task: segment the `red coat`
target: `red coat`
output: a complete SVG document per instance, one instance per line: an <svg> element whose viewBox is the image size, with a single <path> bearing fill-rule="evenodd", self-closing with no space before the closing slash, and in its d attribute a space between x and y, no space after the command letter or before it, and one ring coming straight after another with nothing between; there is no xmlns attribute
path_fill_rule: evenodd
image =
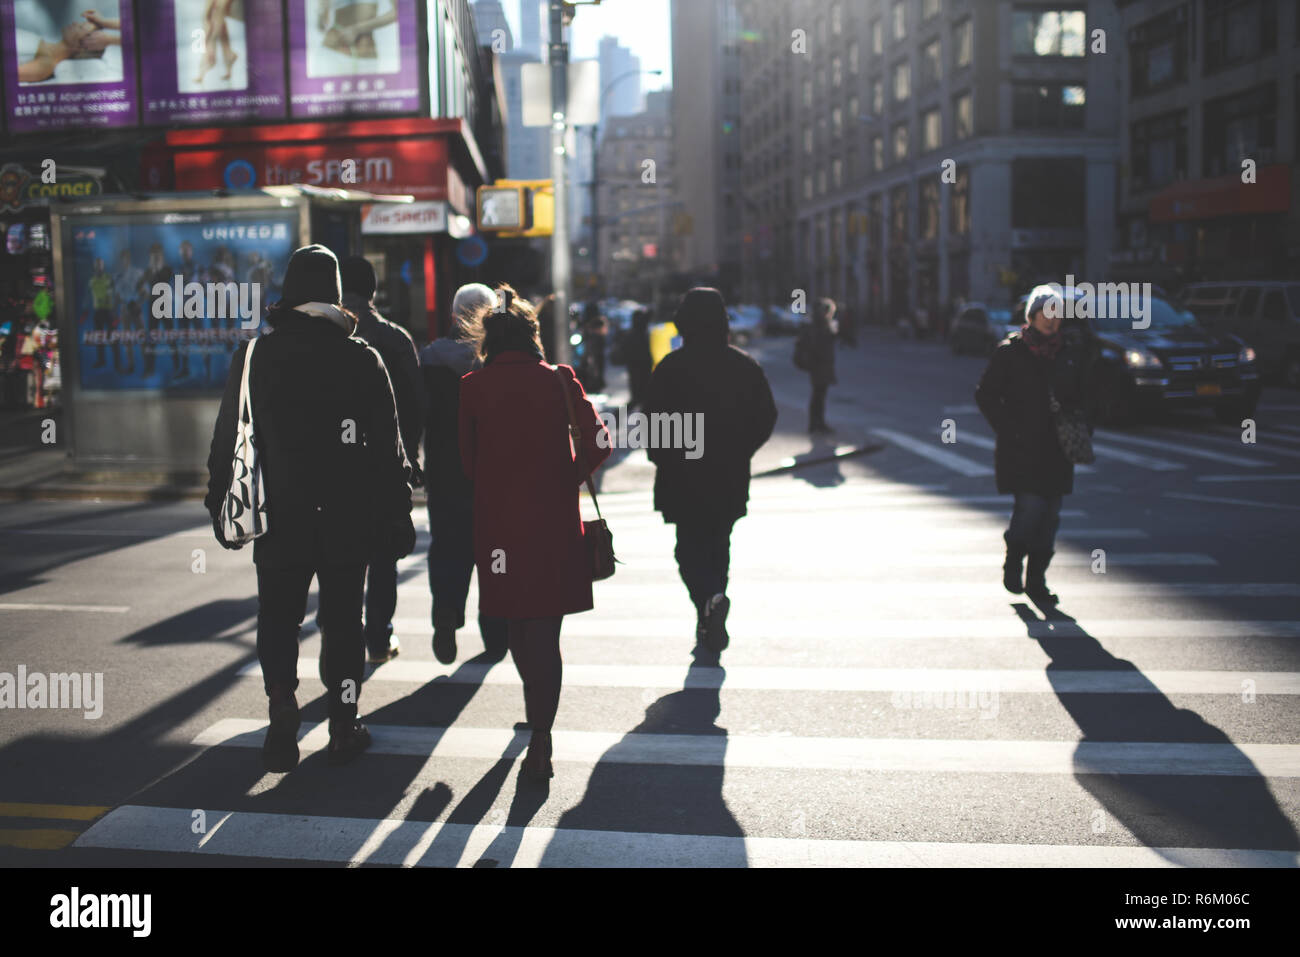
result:
<svg viewBox="0 0 1300 957"><path fill-rule="evenodd" d="M593 470L611 454L609 435L570 366L559 365L559 375L536 357L516 350L499 354L487 367L464 375L460 387L459 441L463 466L474 487L474 545L482 615L510 618L554 617L592 609L592 588L579 511L579 488L587 476L579 473L568 437L569 420L561 388L560 375L571 392L587 466ZM599 447L597 436L604 433L603 448Z"/></svg>

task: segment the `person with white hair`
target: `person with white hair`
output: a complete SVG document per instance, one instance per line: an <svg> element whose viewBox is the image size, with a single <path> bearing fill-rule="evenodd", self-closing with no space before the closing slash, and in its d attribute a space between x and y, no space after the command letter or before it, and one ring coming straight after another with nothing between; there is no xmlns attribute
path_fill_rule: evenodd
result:
<svg viewBox="0 0 1300 957"><path fill-rule="evenodd" d="M426 403L424 422L424 475L431 541L427 557L432 599L433 649L436 659L447 665L457 658L456 631L464 625L465 607L474 563L473 540L473 487L462 468L458 440L460 379L482 366L474 343L469 340L468 323L497 307L497 296L491 288L478 282L460 286L453 299L450 334L433 340L420 351L420 364ZM507 633L505 620L479 615L479 627L487 655L502 660L507 652Z"/></svg>
<svg viewBox="0 0 1300 957"><path fill-rule="evenodd" d="M1066 290L1054 285L1037 286L1026 300L1025 323L1020 332L1007 338L994 352L975 392L976 403L996 434L995 465L998 492L1015 496L1006 542L1003 586L1014 594L1023 593L1042 609L1054 607L1059 599L1046 586L1045 573L1053 555L1063 496L1073 491L1074 464L1062 448L1055 421L1056 415L1088 416L1090 407L1087 392L1089 378L1088 355L1076 327L1063 328Z"/></svg>

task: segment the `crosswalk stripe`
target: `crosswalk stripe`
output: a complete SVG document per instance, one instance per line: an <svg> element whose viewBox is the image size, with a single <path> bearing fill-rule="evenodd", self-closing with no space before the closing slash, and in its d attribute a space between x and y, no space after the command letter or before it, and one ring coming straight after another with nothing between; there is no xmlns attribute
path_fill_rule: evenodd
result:
<svg viewBox="0 0 1300 957"><path fill-rule="evenodd" d="M1238 475L1234 474L1218 475L1203 475L1197 477L1197 481L1214 483L1274 481L1293 481L1300 480L1300 473L1276 473L1264 475Z"/></svg>
<svg viewBox="0 0 1300 957"><path fill-rule="evenodd" d="M59 603L14 603L0 603L0 610L9 611L66 611L122 614L130 611L130 606L87 605Z"/></svg>
<svg viewBox="0 0 1300 957"><path fill-rule="evenodd" d="M959 432L957 444L966 443L988 450L996 450L996 441L989 437L976 434L968 430ZM1076 472L1082 474L1094 474L1096 470L1094 466L1079 464L1074 467Z"/></svg>
<svg viewBox="0 0 1300 957"><path fill-rule="evenodd" d="M1147 448L1157 449L1182 455L1251 468L1271 467L1273 463L1260 459L1203 449L1187 443L1177 444L1115 431L1108 430L1103 433L1107 439Z"/></svg>
<svg viewBox="0 0 1300 957"><path fill-rule="evenodd" d="M1213 567L1219 564L1212 556L1196 553L1107 553L1106 567ZM946 553L941 555L904 554L891 557L889 564L891 568L986 568L998 564L986 553L960 554ZM619 551L618 556L630 573L650 570L657 571L677 571L675 558L661 552L646 554ZM1096 561L1089 552L1057 551L1053 559L1052 568L1091 566ZM759 563L764 556L751 554L732 562L730 567L733 578L743 576L746 572L759 573L769 570L774 566Z"/></svg>
<svg viewBox="0 0 1300 957"><path fill-rule="evenodd" d="M1094 441L1093 449L1098 457L1114 459L1123 463L1155 471L1172 471L1185 469L1182 464L1166 460L1131 452Z"/></svg>
<svg viewBox="0 0 1300 957"><path fill-rule="evenodd" d="M1218 504L1250 506L1278 510L1300 510L1300 505L1260 501L1256 500L1226 497L1201 495L1192 493L1186 493L1164 492L1164 497L1190 501L1195 501Z"/></svg>
<svg viewBox="0 0 1300 957"><path fill-rule="evenodd" d="M124 805L79 837L74 846L170 853L201 853L248 858L415 867L470 867L479 862L502 862L514 867L910 867L1083 867L1106 868L1159 867L1297 867L1296 851L1148 846L868 841L654 833L506 825L493 823L465 824L204 809L208 819L224 822L216 834L192 834L193 809Z"/></svg>
<svg viewBox="0 0 1300 957"><path fill-rule="evenodd" d="M1300 598L1300 583L1282 582L1272 583L1112 581L1083 581L1069 584L1069 598L1149 599L1230 598ZM981 580L953 582L911 581L854 583L851 587L855 600L867 602L883 602L889 599L922 599L930 604L949 599L984 597L1006 598L999 584ZM663 587L663 580L629 578L600 582L595 586L596 602L613 601L615 606L632 599L634 592ZM846 586L843 582L820 579L800 580L800 603L809 607L824 603L841 594ZM729 586L729 592L737 601L771 600L770 584L749 583L742 580Z"/></svg>
<svg viewBox="0 0 1300 957"><path fill-rule="evenodd" d="M1203 435L1198 437L1198 441L1222 447L1230 447L1239 452L1244 446L1239 437L1234 439L1223 436L1217 436ZM1276 457L1295 458L1300 458L1300 449L1285 448L1278 446L1271 446L1264 442L1260 442L1257 446L1265 450L1266 454Z"/></svg>
<svg viewBox="0 0 1300 957"><path fill-rule="evenodd" d="M900 738L880 739L784 736L658 734L554 730L552 736L555 762L714 766L802 770L822 769L927 773L971 773L1185 775L1300 777L1300 745L1263 743L1122 742ZM508 729L371 725L372 741L367 753L455 759L494 760L525 743L526 734ZM261 749L267 724L263 720L225 718L196 735L195 746L230 746ZM303 724L299 748L308 753L324 750L328 743L328 723Z"/></svg>
<svg viewBox="0 0 1300 957"><path fill-rule="evenodd" d="M925 442L891 429L876 428L871 430L872 434L886 439L900 447L958 473L968 477L980 477L994 475L993 470L985 465L943 449L939 449Z"/></svg>
<svg viewBox="0 0 1300 957"><path fill-rule="evenodd" d="M1044 670L910 669L732 666L717 668L641 665L564 665L564 685L576 687L640 689L649 688L686 688L758 691L891 692L897 694L938 694L942 707L943 696L1001 694L1175 694L1240 695L1247 686L1257 695L1300 695L1300 673L1274 672L1096 670L1092 671L1055 671L1049 676ZM514 667L464 663L457 667L428 661L396 659L374 669L367 680L424 684L437 679L459 684L519 687L521 681ZM318 675L318 658L299 656L298 678L311 679ZM242 668L240 674L249 677L261 676L260 666L254 662Z"/></svg>

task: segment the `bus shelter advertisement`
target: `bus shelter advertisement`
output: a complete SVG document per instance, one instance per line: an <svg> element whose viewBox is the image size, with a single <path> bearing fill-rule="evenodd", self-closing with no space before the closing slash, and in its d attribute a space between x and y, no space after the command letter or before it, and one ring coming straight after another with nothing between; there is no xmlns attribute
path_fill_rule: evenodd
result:
<svg viewBox="0 0 1300 957"><path fill-rule="evenodd" d="M243 217L169 213L148 218L120 216L89 219L70 217L65 225L65 293L75 322L80 387L84 390L220 391L224 386L233 352L241 341L258 333L267 305L278 299L286 265L299 236L297 213L264 213Z"/></svg>
<svg viewBox="0 0 1300 957"><path fill-rule="evenodd" d="M0 47L3 51L7 124L11 132L99 127L125 127L135 124L137 116L131 0L97 0L93 5L85 0L6 0L0 3Z"/></svg>
<svg viewBox="0 0 1300 957"><path fill-rule="evenodd" d="M336 0L288 0L291 91L291 111L294 118L347 115L411 113L420 109L420 79L415 1L411 0L363 0L349 3Z"/></svg>

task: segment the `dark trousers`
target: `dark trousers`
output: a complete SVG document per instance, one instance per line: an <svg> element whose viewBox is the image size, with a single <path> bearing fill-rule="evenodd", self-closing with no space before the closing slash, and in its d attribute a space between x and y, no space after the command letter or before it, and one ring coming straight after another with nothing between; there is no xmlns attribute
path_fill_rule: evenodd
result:
<svg viewBox="0 0 1300 957"><path fill-rule="evenodd" d="M258 589L257 649L267 694L275 685L290 691L297 688L298 635L304 617L311 580L316 577L319 584L319 607L317 617L322 636L329 715L331 722L345 723L355 719L364 665L364 654L361 613L365 565L337 567L257 567Z"/></svg>
<svg viewBox="0 0 1300 957"><path fill-rule="evenodd" d="M1006 536L1008 543L1023 549L1027 552L1053 552L1054 540L1059 527L1062 496L1046 496L1030 493L1016 493L1010 525Z"/></svg>
<svg viewBox="0 0 1300 957"><path fill-rule="evenodd" d="M826 426L825 415L825 408L829 384L824 382L820 384L814 381L812 385L812 392L809 417L809 428L816 428Z"/></svg>
<svg viewBox="0 0 1300 957"><path fill-rule="evenodd" d="M397 571L396 562L388 558L376 558L367 568L367 578L365 594L365 622L364 631L366 648L372 653L382 653L386 651L393 631L392 618L396 608L397 596Z"/></svg>
<svg viewBox="0 0 1300 957"><path fill-rule="evenodd" d="M735 520L703 520L699 521L681 521L677 523L677 541L675 555L681 577L698 612L702 614L706 601L716 594L725 593L728 581L730 550L730 536Z"/></svg>
<svg viewBox="0 0 1300 957"><path fill-rule="evenodd" d="M441 626L459 629L465 624L465 607L474 564L472 511L468 505L459 503L450 506L431 497L428 507L431 539L428 555L429 580L432 597L432 620L435 628ZM504 647L506 637L505 620L479 615L480 632L485 639L494 638Z"/></svg>

